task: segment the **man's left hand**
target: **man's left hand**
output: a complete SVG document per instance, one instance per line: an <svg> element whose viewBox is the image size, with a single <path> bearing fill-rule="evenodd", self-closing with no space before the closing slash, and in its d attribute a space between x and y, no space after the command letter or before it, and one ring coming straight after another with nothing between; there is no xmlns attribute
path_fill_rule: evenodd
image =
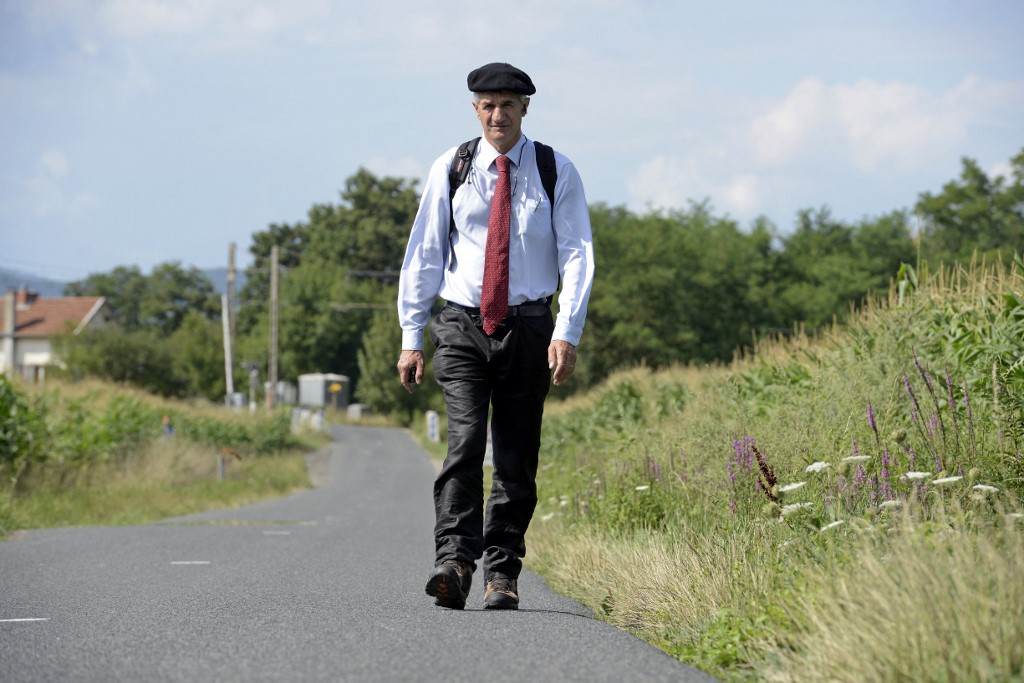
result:
<svg viewBox="0 0 1024 683"><path fill-rule="evenodd" d="M553 369L553 382L557 387L568 380L572 375L574 371L576 362L576 350L575 346L563 340L552 340L548 349L548 355L549 369Z"/></svg>

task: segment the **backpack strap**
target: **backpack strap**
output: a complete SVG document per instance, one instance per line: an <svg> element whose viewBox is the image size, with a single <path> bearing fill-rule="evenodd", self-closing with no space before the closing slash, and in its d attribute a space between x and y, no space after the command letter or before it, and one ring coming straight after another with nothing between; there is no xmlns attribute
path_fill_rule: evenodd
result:
<svg viewBox="0 0 1024 683"><path fill-rule="evenodd" d="M539 172L542 180L542 184L549 199L553 212L555 201L555 188L557 180L557 172L553 148L538 141L535 141L536 158Z"/></svg>
<svg viewBox="0 0 1024 683"><path fill-rule="evenodd" d="M455 227L452 206L454 197L458 189L467 179L471 166L471 162L481 138L477 137L461 144L453 157L449 172L449 191L450 235L454 233Z"/></svg>

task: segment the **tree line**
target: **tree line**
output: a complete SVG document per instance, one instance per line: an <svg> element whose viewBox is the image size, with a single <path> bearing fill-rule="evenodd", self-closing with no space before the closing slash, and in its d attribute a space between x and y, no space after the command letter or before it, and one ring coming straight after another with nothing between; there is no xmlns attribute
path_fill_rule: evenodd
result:
<svg viewBox="0 0 1024 683"><path fill-rule="evenodd" d="M901 209L855 222L834 219L827 207L799 211L793 228L785 233L763 217L744 229L730 217L716 214L708 202L695 202L685 209L637 214L621 206L591 205L597 271L577 372L560 394L587 389L623 366L726 361L756 337L787 333L799 326L811 331L845 318L867 295L884 292L902 264L935 266L978 257L1007 260L1024 249L1024 149L1011 160L1011 177L989 177L972 159L963 159L961 173L936 193L922 192L912 211ZM346 181L338 204L315 204L301 223L272 225L252 235L251 258L237 308L237 360L265 367L268 360L270 251L277 244L281 269L279 321L280 378L292 380L306 372L335 372L352 377L356 399L401 418L444 403L431 381L410 397L398 383L394 368L401 342L394 299L406 241L419 201L415 180L377 176L362 168ZM158 394L222 399L225 391L219 298L203 272L167 262L146 276L135 267L121 267L67 285L67 295L104 295L121 327L64 339L61 347L71 372L134 383Z"/></svg>

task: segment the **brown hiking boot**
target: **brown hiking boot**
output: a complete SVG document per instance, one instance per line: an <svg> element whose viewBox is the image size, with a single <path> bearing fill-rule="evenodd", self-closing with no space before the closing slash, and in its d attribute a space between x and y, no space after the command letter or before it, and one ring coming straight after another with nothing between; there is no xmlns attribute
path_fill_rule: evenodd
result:
<svg viewBox="0 0 1024 683"><path fill-rule="evenodd" d="M455 560L445 560L442 564L435 567L428 580L425 590L427 594L435 598L436 605L452 609L463 609L471 587L473 568L470 564Z"/></svg>
<svg viewBox="0 0 1024 683"><path fill-rule="evenodd" d="M484 598L485 609L505 609L514 610L518 609L519 599L517 592L517 580L499 576L495 576L487 580Z"/></svg>

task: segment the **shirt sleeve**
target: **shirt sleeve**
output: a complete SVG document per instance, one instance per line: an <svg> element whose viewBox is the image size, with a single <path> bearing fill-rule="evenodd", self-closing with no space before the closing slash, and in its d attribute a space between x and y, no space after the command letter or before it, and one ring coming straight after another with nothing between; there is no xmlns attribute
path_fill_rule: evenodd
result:
<svg viewBox="0 0 1024 683"><path fill-rule="evenodd" d="M560 276L562 283L558 299L559 309L552 338L578 345L583 331L594 274L594 256L592 234L588 208L581 178L572 163L562 157L556 167L558 171L553 216L553 229L555 236Z"/></svg>
<svg viewBox="0 0 1024 683"><path fill-rule="evenodd" d="M402 334L402 350L423 350L424 329L429 321L431 307L440 290L448 257L450 220L448 171L450 162L455 150L453 148L433 162L412 227L405 257L400 275L397 305Z"/></svg>

